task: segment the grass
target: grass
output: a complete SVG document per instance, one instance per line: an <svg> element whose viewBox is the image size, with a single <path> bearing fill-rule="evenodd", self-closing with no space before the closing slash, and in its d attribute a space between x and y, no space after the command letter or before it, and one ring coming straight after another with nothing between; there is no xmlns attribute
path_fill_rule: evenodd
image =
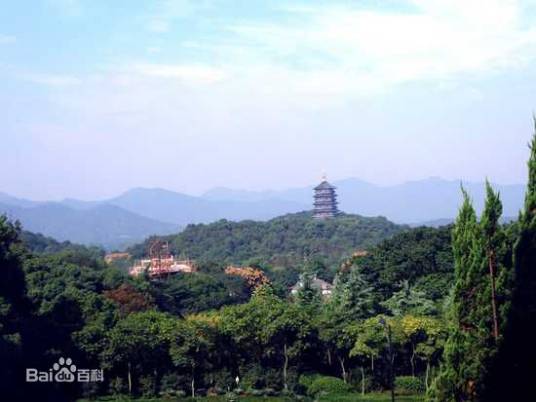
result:
<svg viewBox="0 0 536 402"><path fill-rule="evenodd" d="M329 395L323 396L318 399L318 402L390 402L391 398L390 393L369 393L362 396L359 394L335 395ZM397 395L395 399L396 402L423 402L425 398L421 395L413 395L415 396L407 395Z"/></svg>
<svg viewBox="0 0 536 402"><path fill-rule="evenodd" d="M218 397L180 398L171 398L167 399L159 398L140 398L132 399L124 397L120 398L107 397L95 400L80 400L77 402L227 402L230 400L223 396ZM352 394L334 395L325 395L320 397L315 401L322 402L391 402L390 393L371 393L364 395L353 393ZM291 402L297 400L287 397L264 397L242 396L235 400L238 402ZM401 395L396 397L396 402L423 402L425 397L417 395L415 396Z"/></svg>

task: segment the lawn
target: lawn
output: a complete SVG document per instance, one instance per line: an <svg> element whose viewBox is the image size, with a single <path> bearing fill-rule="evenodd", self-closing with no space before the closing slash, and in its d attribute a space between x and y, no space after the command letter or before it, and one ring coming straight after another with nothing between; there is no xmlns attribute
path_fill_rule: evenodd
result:
<svg viewBox="0 0 536 402"><path fill-rule="evenodd" d="M142 398L137 399L108 397L95 400L80 400L77 402L176 402L229 402L229 399L223 396L218 397L180 398L171 398L167 399L159 398L146 399ZM321 402L391 402L390 393L371 393L364 396L360 394L330 395L320 396L316 401ZM239 402L278 402L307 401L312 401L312 399L296 399L288 397L264 397L242 396L233 400ZM424 402L424 396L405 396L396 396L396 402Z"/></svg>
<svg viewBox="0 0 536 402"><path fill-rule="evenodd" d="M319 397L318 402L375 402L390 402L391 398L390 393L371 393L364 396L360 394L336 395L328 395L321 397ZM421 395L417 395L413 396L403 395L405 396L396 396L394 401L401 402L423 402L425 398Z"/></svg>

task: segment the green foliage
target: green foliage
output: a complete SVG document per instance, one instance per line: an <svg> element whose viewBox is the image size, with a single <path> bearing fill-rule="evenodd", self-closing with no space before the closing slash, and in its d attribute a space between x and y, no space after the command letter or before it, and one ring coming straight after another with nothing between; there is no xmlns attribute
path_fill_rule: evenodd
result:
<svg viewBox="0 0 536 402"><path fill-rule="evenodd" d="M317 379L322 376L316 373L311 373L313 374L304 374L299 377L299 384L303 385L306 389L308 389L316 379Z"/></svg>
<svg viewBox="0 0 536 402"><path fill-rule="evenodd" d="M55 254L63 252L73 252L78 254L85 253L85 254L90 253L96 258L103 257L105 251L97 247L88 247L72 243L68 241L60 242L50 237L45 236L39 233L34 233L24 230L20 232L20 237L27 250L36 254Z"/></svg>
<svg viewBox="0 0 536 402"><path fill-rule="evenodd" d="M159 308L177 315L184 315L208 310L217 309L225 305L240 303L248 300L250 292L246 282L241 278L234 276L225 275L221 269L209 273L203 272L191 274L181 274L172 276L165 281L154 283L150 289Z"/></svg>
<svg viewBox="0 0 536 402"><path fill-rule="evenodd" d="M417 377L407 376L399 376L395 378L395 388L397 393L406 394L416 394L425 392L425 386L424 382L421 378Z"/></svg>
<svg viewBox="0 0 536 402"><path fill-rule="evenodd" d="M437 308L431 300L427 298L424 291L421 291L411 287L410 288L409 281L406 280L401 283L400 290L396 292L387 300L381 303L392 315L398 316L406 314L423 315L433 315L438 313Z"/></svg>
<svg viewBox="0 0 536 402"><path fill-rule="evenodd" d="M445 346L445 364L430 393L431 398L437 400L489 400L484 397L489 391L486 386L486 379L495 359L498 348L502 342L502 338L499 334L505 328L510 302L511 260L511 244L499 223L502 207L498 193L497 195L488 183L486 203L481 220L477 222L476 215L468 195L463 190L464 200L453 233L453 249L455 260L455 283L450 311L450 335Z"/></svg>
<svg viewBox="0 0 536 402"><path fill-rule="evenodd" d="M488 401L511 400L521 400L533 394L534 373L536 372L536 345L534 341L534 334L536 330L536 260L536 116L534 122L534 133L530 146L530 157L528 163L528 181L524 209L520 215L518 223L506 231L506 235L515 238L513 249L513 274L502 281L512 290L509 304L500 309L500 314L505 316L501 326L502 338L497 355L488 371L488 375L485 384L487 388L484 396ZM490 242L497 238L491 225L491 230ZM497 281L501 281L500 275Z"/></svg>
<svg viewBox="0 0 536 402"><path fill-rule="evenodd" d="M304 271L300 276L301 287L299 288L295 297L295 301L302 306L309 309L313 313L318 310L321 304L321 295L319 290L313 286L313 282L316 277L316 272L311 269L306 267Z"/></svg>
<svg viewBox="0 0 536 402"><path fill-rule="evenodd" d="M335 314L348 316L351 320L361 320L374 314L378 308L377 294L375 292L373 287L357 266L354 265L345 269L337 275L331 301L333 308Z"/></svg>
<svg viewBox="0 0 536 402"><path fill-rule="evenodd" d="M390 222L384 218L368 218L355 215L341 215L336 218L322 221L312 219L311 213L305 212L276 218L266 222L247 221L233 222L223 220L210 224L188 225L179 235L167 237L174 254L187 256L202 262L213 261L222 264L245 264L254 259L274 266L299 267L302 263L304 256L320 256L331 266L337 264L357 249L370 247L391 236L408 228ZM147 242L130 249L136 258L145 255L148 247Z"/></svg>
<svg viewBox="0 0 536 402"><path fill-rule="evenodd" d="M28 355L42 356L38 366L47 367L59 354L73 356L81 367L102 367L106 373L106 384L90 392L75 386L72 395L92 395L110 387L112 392L135 395L179 397L205 390L219 394L236 387L235 378L240 377L240 388L270 395L303 391L297 380L301 373L312 372L339 378L334 383L355 383L362 375L371 388L385 386L387 356L385 334L376 317L387 297L399 297L395 284L386 293L382 283L375 280L394 268L394 260L388 260L400 245L402 255L414 248L437 259L436 250L424 250L435 245L427 236L435 237L441 248L444 229L427 231L415 229L419 236L410 235L378 245L365 260L373 263L363 266L357 258L338 273L332 299L321 301L317 291L306 284L296 299L288 299L288 288L296 282L299 270L304 268L302 280L307 284L315 277L331 279L340 259L365 245L370 246L402 229L383 220L346 216L323 222L314 221L304 213L261 223L251 223L251 230L260 230L265 238L259 244L248 230L249 222L196 225L190 230L207 237L207 253L199 249L202 261L199 273L176 275L161 281L128 278L121 270L104 265L101 250L53 242L38 236L25 242L34 252L28 253L15 235L9 239L9 249L16 254L23 274L20 302L12 303L6 297L0 298L0 316L10 316L27 302L31 307L29 333L18 338L15 324L9 334L13 345L22 345ZM443 345L427 330L425 317L408 318L408 312L419 313L417 303L401 302L405 307L396 318L387 318L393 329L398 371L404 375L411 372L408 362L413 355L416 374L423 375L426 365L436 365ZM428 299L440 300L443 289L438 283L449 275L435 262L418 273L402 272L400 278L409 277L410 293L425 305ZM243 279L225 275L222 268L230 261L241 261L245 261L263 270L276 284L257 289L252 297ZM231 245L219 231L225 227L228 239L242 238L243 246ZM215 251L230 255L211 264L208 257ZM382 259L375 254L386 251L388 263L374 265ZM440 289L434 297L428 293L429 282ZM415 321L418 328L411 332L405 327ZM431 279L417 289L423 278ZM340 385L332 389L339 393Z"/></svg>
<svg viewBox="0 0 536 402"><path fill-rule="evenodd" d="M319 376L313 380L311 384L308 388L308 393L313 396L325 394L329 394L333 395L344 394L351 392L351 387L339 378L326 376Z"/></svg>
<svg viewBox="0 0 536 402"><path fill-rule="evenodd" d="M436 301L446 296L450 287L453 275L453 260L451 244L451 226L446 226L437 229L422 227L400 233L372 248L367 256L354 258L354 262L361 267L362 272L375 287L376 291L385 299L389 298L401 282L407 280L411 286L418 284L420 290L424 292L427 298Z"/></svg>
<svg viewBox="0 0 536 402"><path fill-rule="evenodd" d="M19 237L20 229L17 225L10 222L4 216L0 216L0 332L0 394L7 398L17 399L17 388L12 388L15 383L18 387L23 385L17 375L23 368L20 361L22 351L21 332L23 328L23 318L28 314L28 305L25 294L26 290L24 273L22 268L23 258L23 251Z"/></svg>

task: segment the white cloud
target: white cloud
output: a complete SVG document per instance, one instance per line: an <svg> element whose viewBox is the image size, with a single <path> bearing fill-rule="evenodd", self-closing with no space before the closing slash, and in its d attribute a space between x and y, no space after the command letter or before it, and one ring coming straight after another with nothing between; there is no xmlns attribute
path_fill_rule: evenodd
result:
<svg viewBox="0 0 536 402"><path fill-rule="evenodd" d="M0 44L11 44L16 42L16 37L11 35L4 35L0 34Z"/></svg>
<svg viewBox="0 0 536 402"><path fill-rule="evenodd" d="M318 7L294 7L286 10L293 18L286 22L261 24L245 23L231 25L227 29L247 44L245 61L288 71L285 75L297 80L290 83L304 90L326 92L349 92L374 90L412 81L449 79L459 74L484 73L523 65L536 57L536 28L523 28L520 3L512 0L473 1L469 0L412 0L412 11L397 12L380 9L357 9L334 5Z"/></svg>

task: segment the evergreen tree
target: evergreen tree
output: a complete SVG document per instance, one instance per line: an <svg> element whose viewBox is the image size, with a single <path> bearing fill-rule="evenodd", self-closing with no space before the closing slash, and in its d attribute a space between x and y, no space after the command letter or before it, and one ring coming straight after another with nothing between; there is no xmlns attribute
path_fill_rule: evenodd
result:
<svg viewBox="0 0 536 402"><path fill-rule="evenodd" d="M296 295L295 299L298 304L314 311L318 310L321 304L321 297L319 289L314 287L314 281L316 278L316 273L311 264L307 264L302 273L299 280L300 286Z"/></svg>
<svg viewBox="0 0 536 402"><path fill-rule="evenodd" d="M23 260L23 250L19 235L20 231L18 225L8 221L6 217L0 215L0 272L1 276L0 285L0 395L5 398L15 400L21 397L16 394L24 387L19 373L23 371L24 364L22 360L23 345L21 333L23 322L28 312L28 304L26 298L26 293L24 273L22 268Z"/></svg>
<svg viewBox="0 0 536 402"><path fill-rule="evenodd" d="M497 306L497 297L496 280L498 268L498 252L501 247L502 239L502 232L499 223L499 219L502 213L502 204L499 197L499 194L494 192L489 182L486 180L486 185L487 197L485 207L481 221L481 226L483 233L484 246L489 274L490 282L492 315L493 327L493 336L496 342L498 342L499 334L499 322Z"/></svg>
<svg viewBox="0 0 536 402"><path fill-rule="evenodd" d="M470 324L467 331L465 361L463 365L465 376L465 392L464 396L476 401L482 401L486 400L487 377L490 369L493 365L501 339L499 335L506 320L505 314L508 307L509 279L511 265L507 258L512 255L507 252L508 247L504 233L499 221L502 211L502 204L498 193L494 192L490 184L486 182L486 200L484 210L474 238L471 262L467 285L470 291L469 296L464 302L469 306L466 322Z"/></svg>
<svg viewBox="0 0 536 402"><path fill-rule="evenodd" d="M469 321L470 311L476 307L474 296L475 283L474 266L475 255L474 254L476 239L478 235L478 228L476 214L469 196L462 187L463 197L463 202L454 226L452 239L455 268L455 282L453 290L453 299L449 314L450 327L448 331L450 335L445 345L444 362L442 370L430 392L430 399L436 401L462 401L471 399L472 389L477 373L470 367L471 361L471 345L471 333L474 325Z"/></svg>
<svg viewBox="0 0 536 402"><path fill-rule="evenodd" d="M331 301L334 311L339 312L350 319L355 321L365 319L375 314L377 309L377 298L374 292L374 289L358 267L354 265L347 270L342 272L337 275Z"/></svg>
<svg viewBox="0 0 536 402"><path fill-rule="evenodd" d="M533 385L536 372L536 343L534 339L536 331L536 117L535 121L535 131L530 148L531 152L528 164L528 182L524 208L518 220L517 235L513 252L513 258L514 270L512 279L513 287L512 292L511 307L506 306L503 310L509 313L503 336L504 340L501 346L495 363L490 370L486 400L492 401L515 400L527 400L534 399L535 390Z"/></svg>

